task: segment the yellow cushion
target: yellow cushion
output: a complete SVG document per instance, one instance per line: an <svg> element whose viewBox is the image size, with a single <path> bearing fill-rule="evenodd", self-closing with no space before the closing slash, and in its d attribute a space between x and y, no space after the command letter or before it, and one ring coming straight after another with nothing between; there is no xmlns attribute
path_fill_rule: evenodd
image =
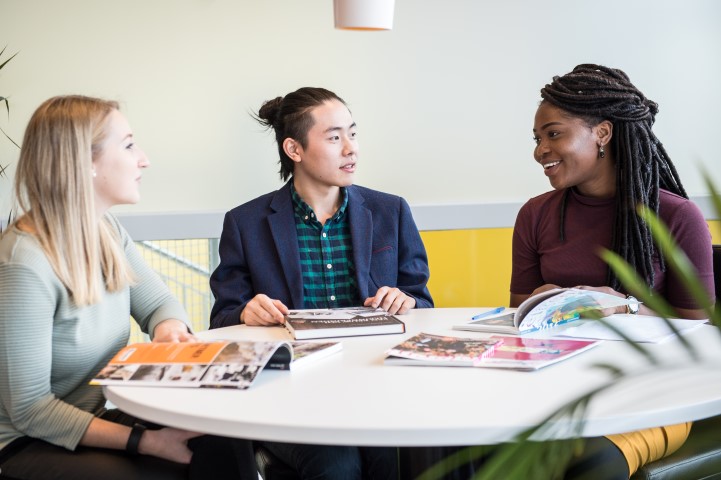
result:
<svg viewBox="0 0 721 480"><path fill-rule="evenodd" d="M630 475L634 474L641 466L669 455L679 449L687 439L691 428L692 422L669 426L659 427L626 433L610 435L606 437L617 446L623 453L629 466Z"/></svg>

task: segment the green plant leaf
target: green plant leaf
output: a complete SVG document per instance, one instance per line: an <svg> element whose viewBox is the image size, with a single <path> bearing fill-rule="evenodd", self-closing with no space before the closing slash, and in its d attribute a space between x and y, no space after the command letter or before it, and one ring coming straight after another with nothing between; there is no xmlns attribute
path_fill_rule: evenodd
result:
<svg viewBox="0 0 721 480"><path fill-rule="evenodd" d="M1 64L0 65L0 70L17 55L20 52L16 52L16 53L6 60ZM6 48L5 46L0 53L0 57L3 54Z"/></svg>
<svg viewBox="0 0 721 480"><path fill-rule="evenodd" d="M4 103L8 118L9 118L10 114L10 108L8 98L5 96L0 96L0 103ZM20 147L0 126L0 132L19 149ZM9 58L0 64L0 70L19 53L18 51ZM7 167L7 165L3 166L0 166L0 176L6 176L5 170ZM0 51L0 58L5 51L7 47L3 47Z"/></svg>
<svg viewBox="0 0 721 480"><path fill-rule="evenodd" d="M617 335L633 349L645 358L651 364L658 364L659 360L649 350L645 348L639 343L634 341L614 325L604 320L600 311L590 311L585 314L584 318L598 321ZM636 275L634 271L629 269L623 260L614 253L606 250L602 252L602 256L608 252L610 261L615 262L621 261L619 268L624 269L624 274L632 278ZM609 365L604 364L603 367L615 372L618 376L622 374L622 370ZM638 294L642 296L644 294Z"/></svg>
<svg viewBox="0 0 721 480"><path fill-rule="evenodd" d="M716 218L721 221L721 195L717 189L715 185L711 179L710 174L702 167L700 167L702 171L702 177L707 188L711 196L712 202L714 206L716 213Z"/></svg>
<svg viewBox="0 0 721 480"><path fill-rule="evenodd" d="M11 142L18 148L20 148L20 146L3 130L0 126L0 132ZM2 167L3 173L7 165L4 167Z"/></svg>
<svg viewBox="0 0 721 480"><path fill-rule="evenodd" d="M662 316L672 317L675 313L673 307L665 301L662 297L655 295L645 282L628 263L624 261L622 257L610 250L603 250L600 254L601 258L611 267L615 274L630 294L636 297L647 306Z"/></svg>
<svg viewBox="0 0 721 480"><path fill-rule="evenodd" d="M626 289L662 318L665 322L667 327L675 334L689 355L694 359L698 359L698 354L683 335L679 335L678 331L668 319L677 316L674 308L664 299L660 296L655 294L638 275L633 268L616 253L608 250L601 251L601 256L609 265ZM642 348L638 343L634 342L612 326L603 322L626 341L628 346L645 356L651 363L656 363L650 352ZM699 287L708 302L708 297L699 281ZM652 227L652 235L663 235L662 232L654 231ZM691 267L694 274L696 269ZM669 231L665 234L670 236Z"/></svg>
<svg viewBox="0 0 721 480"><path fill-rule="evenodd" d="M614 386L617 379L623 376L624 372L615 367L609 369L602 365L597 365L611 372L610 380L582 396L563 405L536 425L525 430L517 435L513 442L490 446L468 447L448 456L425 471L415 480L436 480L467 462L484 458L481 469L473 476L473 480L517 479L522 480L544 480L562 478L567 466L574 456L581 453L586 440L581 438L587 409L592 398L602 391ZM555 434L548 431L555 428L559 423L568 425L565 431L568 438L550 441L540 441L530 439L537 434L540 439Z"/></svg>
<svg viewBox="0 0 721 480"><path fill-rule="evenodd" d="M696 304L702 308L710 319L714 317L714 299L711 298L699 279L697 271L684 252L679 248L671 234L663 223L651 210L644 206L639 206L638 212L642 219L648 224L655 241L668 266L681 280L684 287L692 296Z"/></svg>

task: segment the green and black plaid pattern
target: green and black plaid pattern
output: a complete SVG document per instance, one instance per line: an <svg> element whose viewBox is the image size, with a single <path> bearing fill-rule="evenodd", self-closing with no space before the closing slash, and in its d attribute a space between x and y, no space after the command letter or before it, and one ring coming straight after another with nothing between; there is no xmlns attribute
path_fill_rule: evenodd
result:
<svg viewBox="0 0 721 480"><path fill-rule="evenodd" d="M344 201L338 211L322 225L317 219L313 211L291 187L300 256L300 261L303 280L304 308L333 308L354 306L359 304L352 253L352 243L347 211L348 197L345 188L340 189Z"/></svg>

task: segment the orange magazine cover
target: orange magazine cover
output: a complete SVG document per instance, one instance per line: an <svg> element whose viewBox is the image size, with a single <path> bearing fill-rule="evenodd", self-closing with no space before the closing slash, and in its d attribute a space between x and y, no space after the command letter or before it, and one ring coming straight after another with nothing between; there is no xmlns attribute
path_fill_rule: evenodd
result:
<svg viewBox="0 0 721 480"><path fill-rule="evenodd" d="M90 383L96 385L129 385L179 387L220 387L245 389L251 385L260 371L265 368L272 369L288 370L292 357L292 346L287 342L221 341L213 342L183 343L137 343L126 346L102 369Z"/></svg>

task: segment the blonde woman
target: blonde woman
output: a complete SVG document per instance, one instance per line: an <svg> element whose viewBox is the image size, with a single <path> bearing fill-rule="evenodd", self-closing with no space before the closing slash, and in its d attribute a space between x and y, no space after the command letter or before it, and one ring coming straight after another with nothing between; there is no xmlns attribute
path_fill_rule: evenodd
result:
<svg viewBox="0 0 721 480"><path fill-rule="evenodd" d="M149 164L146 154L135 144L132 130L114 102L79 96L65 96L48 99L34 113L27 127L15 178L16 195L21 215L0 240L0 457L0 476L19 479L70 478L185 478L207 474L209 469L224 478L257 478L249 443L145 424L117 410L105 411L102 390L87 383L128 340L130 314L155 341L194 341L185 312L156 274L143 262L127 233L107 211L114 205L137 203L142 172Z"/></svg>

